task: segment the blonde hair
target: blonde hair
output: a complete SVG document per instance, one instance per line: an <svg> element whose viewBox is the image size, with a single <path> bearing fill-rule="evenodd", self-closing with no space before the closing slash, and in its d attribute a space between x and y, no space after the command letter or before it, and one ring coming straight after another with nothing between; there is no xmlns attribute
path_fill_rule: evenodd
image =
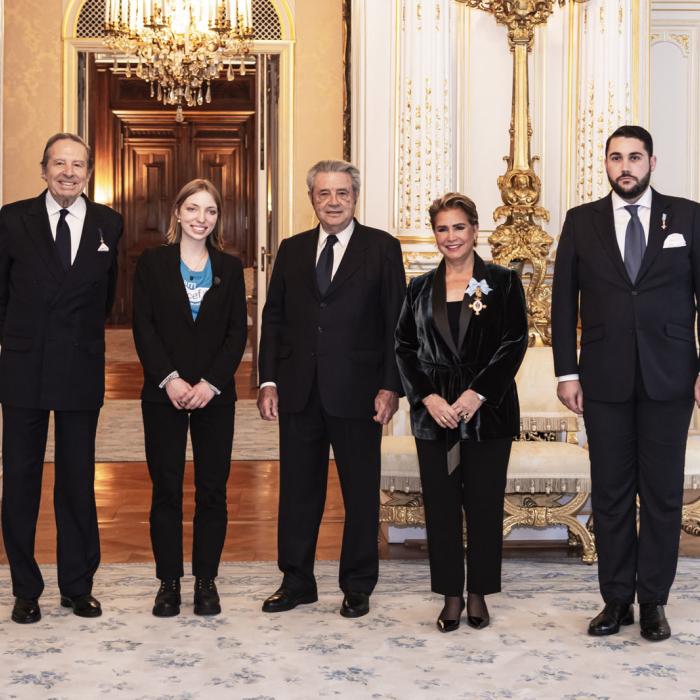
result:
<svg viewBox="0 0 700 700"><path fill-rule="evenodd" d="M181 225L179 221L178 212L185 200L197 192L204 191L210 194L213 198L216 204L217 210L217 221L209 237L214 247L220 250L224 250L224 241L221 223L222 213L222 200L219 192L215 185L208 180L199 178L190 181L182 187L176 197L172 207L169 227L166 234L166 239L168 244L172 244L179 243L182 237L182 232Z"/></svg>
<svg viewBox="0 0 700 700"><path fill-rule="evenodd" d="M460 193L450 192L434 200L429 209L429 214L431 225L434 231L435 225L435 220L438 214L443 211L453 209L459 209L463 210L467 217L468 222L474 226L478 226L478 213L474 202L466 196Z"/></svg>

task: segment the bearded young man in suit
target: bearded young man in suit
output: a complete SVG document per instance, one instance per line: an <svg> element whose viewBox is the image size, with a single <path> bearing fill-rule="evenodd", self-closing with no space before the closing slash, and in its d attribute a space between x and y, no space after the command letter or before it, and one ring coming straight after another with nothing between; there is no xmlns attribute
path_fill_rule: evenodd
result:
<svg viewBox="0 0 700 700"><path fill-rule="evenodd" d="M321 225L282 241L271 277L263 316L259 358L260 393L257 404L265 420L279 419L280 443L280 494L278 528L278 565L284 576L281 587L263 603L264 612L281 612L318 599L313 569L317 539L325 502L330 444L336 461L346 513L338 583L344 594L340 612L344 617L358 617L369 612L369 598L378 579L378 528L381 430L397 409L401 384L394 353L394 331L405 293L405 277L399 241L388 233L362 225L353 218L360 187L359 170L345 161L320 161L307 175L309 198Z"/></svg>
<svg viewBox="0 0 700 700"><path fill-rule="evenodd" d="M122 216L107 207L91 202L82 192L93 170L90 149L79 136L62 132L48 139L41 163L41 173L48 186L38 197L9 204L0 210L0 399L3 411L3 470L2 525L5 548L10 565L15 602L11 618L18 623L35 623L42 617L38 601L45 585L33 552L50 411L55 413L55 471L54 504L57 532L57 572L62 605L82 617L98 617L101 613L100 603L91 595L93 577L100 560L99 538L94 493L94 452L96 427L104 393L104 324L113 302L117 276L118 243L122 232Z"/></svg>
<svg viewBox="0 0 700 700"><path fill-rule="evenodd" d="M640 126L622 126L607 139L605 167L613 192L604 198L568 211L556 255L552 308L553 351L559 398L571 411L584 416L590 450L593 516L599 560L599 583L605 606L587 628L590 635L609 635L634 621L632 604L638 596L642 637L652 641L666 640L671 633L664 609L676 571L680 533L686 440L694 401L700 401L699 365L696 344L696 303L700 282L700 207L696 202L660 194L648 185L656 163L651 135ZM581 348L578 360L576 336L579 311L581 323ZM640 501L639 528L637 533L636 497Z"/></svg>

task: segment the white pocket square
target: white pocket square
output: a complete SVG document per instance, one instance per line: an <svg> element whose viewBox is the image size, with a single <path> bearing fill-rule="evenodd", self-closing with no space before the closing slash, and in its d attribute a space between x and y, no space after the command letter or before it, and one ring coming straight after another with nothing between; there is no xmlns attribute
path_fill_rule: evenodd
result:
<svg viewBox="0 0 700 700"><path fill-rule="evenodd" d="M673 233L668 235L665 239L663 244L663 248L668 248L685 247L686 243L685 239L681 233Z"/></svg>

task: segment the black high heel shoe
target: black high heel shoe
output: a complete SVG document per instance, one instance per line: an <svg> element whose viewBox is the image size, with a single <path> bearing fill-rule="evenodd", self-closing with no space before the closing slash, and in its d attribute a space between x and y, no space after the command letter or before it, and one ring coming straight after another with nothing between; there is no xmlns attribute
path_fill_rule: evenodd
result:
<svg viewBox="0 0 700 700"><path fill-rule="evenodd" d="M467 622L469 626L475 629L482 629L488 626L490 622L490 618L486 604L483 596L479 596L483 605L484 610L483 615L479 616L471 615L467 614Z"/></svg>
<svg viewBox="0 0 700 700"><path fill-rule="evenodd" d="M460 615L457 619L443 619L444 607L437 621L437 627L441 632L445 633L454 631L459 628L460 624L461 613L464 611L466 604L463 598L461 598Z"/></svg>

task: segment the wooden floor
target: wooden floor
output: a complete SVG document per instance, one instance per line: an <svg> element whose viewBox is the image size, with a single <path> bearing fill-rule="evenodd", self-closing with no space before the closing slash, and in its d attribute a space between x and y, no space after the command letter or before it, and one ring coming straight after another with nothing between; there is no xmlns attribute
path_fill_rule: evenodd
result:
<svg viewBox="0 0 700 700"><path fill-rule="evenodd" d="M108 563L147 562L152 560L149 535L148 517L150 502L150 483L145 463L99 463L96 468L96 494L101 537L102 561ZM228 491L229 527L223 557L225 561L276 560L276 529L278 474L278 461L233 462ZM333 464L329 479L327 501L316 554L319 559L338 559L342 537L343 509L337 476ZM55 563L55 530L52 505L53 464L46 463L36 547L37 558L40 563ZM142 380L139 363L118 362L108 364L106 379L106 399L138 399ZM561 558L571 557L572 553L564 546L544 546L531 543L506 546L505 556L523 556ZM194 489L192 464L188 462L185 483L184 512L184 543L185 559L190 559ZM380 550L382 558L413 558L427 556L424 548L381 543ZM238 398L255 398L256 390L252 387L250 363L243 363L237 377ZM687 556L700 556L700 539L683 534L680 553ZM6 563L5 551L0 545L0 563Z"/></svg>

